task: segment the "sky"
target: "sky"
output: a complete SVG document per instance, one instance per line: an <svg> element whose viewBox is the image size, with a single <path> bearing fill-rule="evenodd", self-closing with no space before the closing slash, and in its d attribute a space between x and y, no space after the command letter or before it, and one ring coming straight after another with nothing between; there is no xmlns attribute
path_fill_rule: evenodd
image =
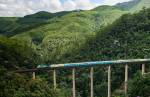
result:
<svg viewBox="0 0 150 97"><path fill-rule="evenodd" d="M103 5L115 5L117 3L126 2L131 0L0 0L0 17L7 17L20 16L24 16L26 15L35 13L41 11L55 12L64 11L68 11L78 9L89 10L98 6Z"/></svg>

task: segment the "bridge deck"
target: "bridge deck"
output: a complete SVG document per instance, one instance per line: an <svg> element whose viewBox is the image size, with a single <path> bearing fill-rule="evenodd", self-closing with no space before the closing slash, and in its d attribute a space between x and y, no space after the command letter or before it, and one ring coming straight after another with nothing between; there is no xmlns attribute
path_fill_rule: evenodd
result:
<svg viewBox="0 0 150 97"><path fill-rule="evenodd" d="M39 71L48 70L56 68L72 68L87 67L99 66L108 65L119 65L123 64L121 65L130 64L135 64L146 63L150 62L150 59L130 59L126 60L118 60L104 61L98 61L88 62L74 63L59 64L50 64L52 65L48 64L42 64L37 66L37 68L31 69L22 70L18 70L15 72L21 72L19 73L23 72L21 73L26 72L32 72Z"/></svg>
<svg viewBox="0 0 150 97"><path fill-rule="evenodd" d="M61 68L62 67L67 68L68 66L68 68L83 67L90 67L94 66L107 65L111 65L124 64L124 65L127 64L144 63L150 62L150 59L130 59L126 60L118 60L104 61L98 61L88 62L74 63L59 64L45 65L47 64L39 65L38 64L37 68Z"/></svg>

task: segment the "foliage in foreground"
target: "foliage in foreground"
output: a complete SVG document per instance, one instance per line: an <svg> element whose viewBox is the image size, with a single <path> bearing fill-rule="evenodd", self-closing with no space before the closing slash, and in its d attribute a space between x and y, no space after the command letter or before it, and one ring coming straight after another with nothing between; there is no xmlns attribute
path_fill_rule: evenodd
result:
<svg viewBox="0 0 150 97"><path fill-rule="evenodd" d="M68 94L69 96L68 90L64 88L63 90L63 88L56 91L55 92L52 86L54 86L49 83L45 80L38 77L37 76L36 80L31 79L29 75L30 73L25 75L23 74L18 74L13 72L16 70L28 68L34 68L37 62L32 58L35 53L34 54L34 50L29 47L25 42L16 40L17 39L10 39L3 36L0 36L0 76L0 97L67 97ZM36 56L33 57L36 58Z"/></svg>
<svg viewBox="0 0 150 97"><path fill-rule="evenodd" d="M48 84L48 82L39 78L33 79L31 79L25 75L16 74L11 72L7 72L9 71L4 68L5 67L0 66L0 83L1 81L0 86L0 97L68 97L69 93L68 94L66 89L62 89L54 91L53 87L50 87L53 85Z"/></svg>
<svg viewBox="0 0 150 97"><path fill-rule="evenodd" d="M150 74L145 75L143 76L139 73L137 73L137 75L136 73L134 77L129 84L129 97L134 97L138 96L143 97L149 97L150 95Z"/></svg>

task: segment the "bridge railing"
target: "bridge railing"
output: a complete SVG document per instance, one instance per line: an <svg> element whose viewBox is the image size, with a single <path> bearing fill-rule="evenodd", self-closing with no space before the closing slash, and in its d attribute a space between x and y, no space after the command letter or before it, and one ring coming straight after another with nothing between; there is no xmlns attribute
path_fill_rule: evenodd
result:
<svg viewBox="0 0 150 97"><path fill-rule="evenodd" d="M58 64L53 64L51 65L45 64L37 66L37 67L38 68L34 69L23 70L15 71L19 73L32 72L33 76L33 79L35 79L35 72L43 70L47 70L52 69L53 71L53 81L54 89L58 88L57 87L56 74L56 68L72 68L72 93L73 97L76 97L76 80L75 76L76 68L89 67L90 69L90 97L94 97L93 79L94 69L93 67L96 66L107 66L108 68L108 91L107 89L108 93L107 92L108 96L109 97L111 97L111 69L112 65L125 65L125 71L124 88L124 94L127 95L128 87L128 69L129 65L134 64L141 64L142 66L141 65L142 69L141 67L142 75L146 74L145 73L145 65L146 63L150 63L150 59L130 59L128 60L120 60L104 61L100 61L88 62L74 63Z"/></svg>

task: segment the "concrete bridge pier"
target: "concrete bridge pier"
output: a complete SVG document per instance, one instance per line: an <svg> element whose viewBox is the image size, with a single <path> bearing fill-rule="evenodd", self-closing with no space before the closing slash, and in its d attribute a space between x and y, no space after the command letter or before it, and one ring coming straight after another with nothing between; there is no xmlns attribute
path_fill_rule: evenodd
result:
<svg viewBox="0 0 150 97"><path fill-rule="evenodd" d="M128 85L128 65L126 63L125 68L125 79L124 88L125 96L127 97Z"/></svg>
<svg viewBox="0 0 150 97"><path fill-rule="evenodd" d="M54 89L55 91L57 86L56 81L56 69L54 69L53 72L53 81Z"/></svg>
<svg viewBox="0 0 150 97"><path fill-rule="evenodd" d="M91 83L90 87L91 89L91 97L94 97L94 93L93 82L93 78L94 68L92 66L90 69L90 79Z"/></svg>
<svg viewBox="0 0 150 97"><path fill-rule="evenodd" d="M145 64L142 64L142 77L145 73Z"/></svg>
<svg viewBox="0 0 150 97"><path fill-rule="evenodd" d="M72 71L72 86L73 84L72 93L73 97L76 97L76 93L75 80L75 68L73 68Z"/></svg>
<svg viewBox="0 0 150 97"><path fill-rule="evenodd" d="M32 72L32 79L35 79L35 72Z"/></svg>
<svg viewBox="0 0 150 97"><path fill-rule="evenodd" d="M108 97L111 97L111 66L109 64L108 69Z"/></svg>

